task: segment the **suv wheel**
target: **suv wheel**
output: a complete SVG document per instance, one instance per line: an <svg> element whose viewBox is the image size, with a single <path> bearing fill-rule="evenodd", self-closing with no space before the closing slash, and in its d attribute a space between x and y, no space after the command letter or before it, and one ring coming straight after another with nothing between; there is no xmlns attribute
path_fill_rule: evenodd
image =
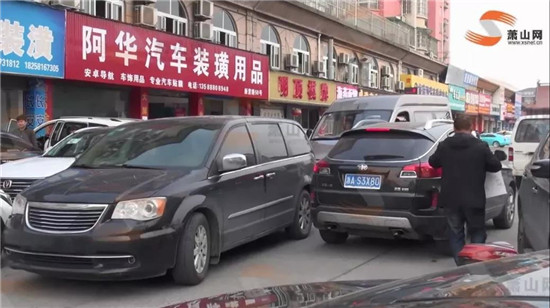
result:
<svg viewBox="0 0 550 308"><path fill-rule="evenodd" d="M492 220L496 228L501 229L508 229L512 227L515 216L515 201L516 195L515 190L511 189L513 191L509 192L507 202L502 211L497 217Z"/></svg>
<svg viewBox="0 0 550 308"><path fill-rule="evenodd" d="M326 230L320 230L320 234L322 239L327 243L332 244L340 244L344 243L347 239L348 237L348 233L339 232L328 230L324 229Z"/></svg>
<svg viewBox="0 0 550 308"><path fill-rule="evenodd" d="M298 240L303 239L308 237L311 230L312 225L311 208L311 200L309 192L303 189L297 202L296 209L295 217L293 223L286 230L290 238Z"/></svg>
<svg viewBox="0 0 550 308"><path fill-rule="evenodd" d="M210 258L210 231L208 222L205 216L200 213L194 213L186 224L178 246L176 264L171 273L173 278L176 283L186 285L197 285L205 278L208 271Z"/></svg>

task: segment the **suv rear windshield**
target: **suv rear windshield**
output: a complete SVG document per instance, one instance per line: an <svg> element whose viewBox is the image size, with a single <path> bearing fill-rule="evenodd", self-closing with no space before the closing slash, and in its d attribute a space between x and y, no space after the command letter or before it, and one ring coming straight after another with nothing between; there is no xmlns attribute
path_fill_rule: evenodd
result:
<svg viewBox="0 0 550 308"><path fill-rule="evenodd" d="M406 160L415 159L427 153L434 143L421 135L413 133L399 132L378 132L372 133L353 134L342 137L328 155L328 157L335 159L363 161L394 160Z"/></svg>
<svg viewBox="0 0 550 308"><path fill-rule="evenodd" d="M313 135L312 139L340 137L339 136L344 132L353 128L358 123L363 120L372 120L374 123L382 121L389 121L393 110L355 110L353 111L344 111L328 113L322 117Z"/></svg>
<svg viewBox="0 0 550 308"><path fill-rule="evenodd" d="M514 141L520 143L538 143L545 138L549 131L549 120L541 118L542 119L528 119L522 120L519 124Z"/></svg>

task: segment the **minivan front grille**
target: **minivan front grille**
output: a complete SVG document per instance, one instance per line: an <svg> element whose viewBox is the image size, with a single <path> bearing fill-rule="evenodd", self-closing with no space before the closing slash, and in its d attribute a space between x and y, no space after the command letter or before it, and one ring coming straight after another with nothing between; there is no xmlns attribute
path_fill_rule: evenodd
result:
<svg viewBox="0 0 550 308"><path fill-rule="evenodd" d="M0 188L9 195L12 200L16 197L16 195L20 193L27 188L33 184L38 179L11 179L4 178L0 179Z"/></svg>
<svg viewBox="0 0 550 308"><path fill-rule="evenodd" d="M94 227L101 217L108 205L90 204L66 204L29 202L27 206L26 217L26 222L28 227L34 230L50 233L77 233L89 231Z"/></svg>

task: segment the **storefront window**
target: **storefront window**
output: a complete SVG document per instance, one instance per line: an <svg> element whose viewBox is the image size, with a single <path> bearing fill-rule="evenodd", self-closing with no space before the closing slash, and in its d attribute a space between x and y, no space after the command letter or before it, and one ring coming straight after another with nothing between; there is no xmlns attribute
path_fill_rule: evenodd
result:
<svg viewBox="0 0 550 308"><path fill-rule="evenodd" d="M86 116L109 117L129 117L128 113L130 90L126 88L106 87L94 87L88 84L60 82L54 85L53 96L53 118L57 118L65 116Z"/></svg>
<svg viewBox="0 0 550 308"><path fill-rule="evenodd" d="M236 48L237 46L237 31L232 17L226 10L215 7L214 9L213 22L214 42L218 44Z"/></svg>
<svg viewBox="0 0 550 308"><path fill-rule="evenodd" d="M280 69L280 42L278 36L274 27L268 25L262 30L261 39L261 43L262 53L268 55L270 59L271 68Z"/></svg>
<svg viewBox="0 0 550 308"><path fill-rule="evenodd" d="M1 130L6 131L14 129L17 127L14 119L19 115L23 113L23 90L18 90L2 89L1 94L0 114L1 116Z"/></svg>
<svg viewBox="0 0 550 308"><path fill-rule="evenodd" d="M178 0L165 0L161 1L157 1L156 5L158 18L157 20L156 29L178 35L185 36L187 35L187 27L188 23L187 16L183 4Z"/></svg>
<svg viewBox="0 0 550 308"><path fill-rule="evenodd" d="M298 56L298 65L297 72L303 74L310 74L310 51L309 46L305 37L301 35L295 39L293 52Z"/></svg>

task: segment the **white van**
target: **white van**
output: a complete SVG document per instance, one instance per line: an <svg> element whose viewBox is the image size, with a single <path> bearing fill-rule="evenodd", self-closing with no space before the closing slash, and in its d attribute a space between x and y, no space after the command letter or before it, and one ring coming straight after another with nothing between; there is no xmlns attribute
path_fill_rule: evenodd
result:
<svg viewBox="0 0 550 308"><path fill-rule="evenodd" d="M519 184L525 170L525 167L530 161L541 140L547 136L550 126L550 115L546 114L547 115L533 115L520 117L516 122L512 134L511 143L508 156L513 168L513 175L516 176L517 181Z"/></svg>
<svg viewBox="0 0 550 308"><path fill-rule="evenodd" d="M353 128L381 122L419 122L423 123L436 119L452 119L450 106L448 98L439 96L413 95L383 95L379 96L360 97L337 100L331 105L321 118L312 132L310 130L310 141L317 160L323 158L337 142L343 132Z"/></svg>

